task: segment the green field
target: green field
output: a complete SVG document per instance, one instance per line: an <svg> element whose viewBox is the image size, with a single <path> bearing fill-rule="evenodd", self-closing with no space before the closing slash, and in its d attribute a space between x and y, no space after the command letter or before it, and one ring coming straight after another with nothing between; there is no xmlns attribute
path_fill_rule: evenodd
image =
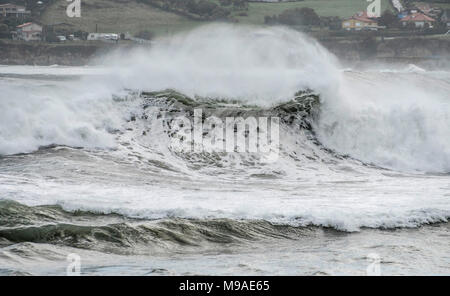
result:
<svg viewBox="0 0 450 296"><path fill-rule="evenodd" d="M58 0L45 11L41 18L41 22L46 25L61 23L71 24L74 28L88 32L95 32L96 24L98 27L98 32L121 33L128 32L132 34L146 30L154 32L158 35L169 34L183 30L187 30L201 24L201 22L191 20L185 17L181 16L155 8L145 4L129 1L127 3L111 0L86 0L82 1L81 18L69 18L66 14L67 0Z"/></svg>
<svg viewBox="0 0 450 296"><path fill-rule="evenodd" d="M83 4L81 14L81 18L70 18L66 16L67 0L58 0L48 8L41 17L41 22L46 25L61 23L72 24L74 29L89 32L95 32L96 24L99 32L123 33L128 32L132 34L146 30L154 32L157 35L165 35L193 28L207 22L195 21L183 16L168 12L131 0L124 3L123 0L82 0ZM308 7L312 8L321 16L332 16L347 17L352 15L361 10L365 10L368 4L365 0L308 0L297 2L265 3L249 3L248 16L238 16L236 12L234 16L241 24L264 24L264 16L269 15L277 15L286 9L300 7ZM382 11L391 8L388 0L382 0Z"/></svg>
<svg viewBox="0 0 450 296"><path fill-rule="evenodd" d="M256 2L249 3L248 17L237 17L241 23L264 24L264 16L268 15L270 16L279 14L284 10L289 8L304 7L313 8L319 16L337 16L342 18L351 16L359 11L366 10L369 3L364 0L304 0L306 1L293 2L271 3L254 3ZM393 8L388 0L381 0L382 6L380 11Z"/></svg>

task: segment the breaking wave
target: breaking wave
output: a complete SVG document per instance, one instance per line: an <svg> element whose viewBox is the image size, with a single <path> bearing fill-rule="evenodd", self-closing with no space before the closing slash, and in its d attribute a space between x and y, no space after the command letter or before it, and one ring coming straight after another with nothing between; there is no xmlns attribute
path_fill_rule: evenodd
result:
<svg viewBox="0 0 450 296"><path fill-rule="evenodd" d="M213 98L268 108L293 100L295 92L311 89L321 97L320 114L314 124L314 131L325 146L342 154L347 154L364 162L392 169L411 171L450 172L450 141L448 137L450 112L448 96L449 88L448 76L442 79L414 72L401 74L381 72L371 73L341 72L335 58L315 41L297 32L284 28L270 28L240 27L228 25L212 25L166 40L160 40L151 50L137 50L131 53L118 53L107 58L109 64L102 76L64 83L58 89L54 89L44 82L36 86L21 86L18 82L2 81L2 99L0 103L0 154L4 155L31 152L41 147L51 145L62 145L91 148L117 148L117 143L112 132L122 129L124 124L143 103L127 96L126 89L153 91L173 89L193 99L197 96Z"/></svg>
<svg viewBox="0 0 450 296"><path fill-rule="evenodd" d="M110 55L101 73L78 77L57 81L36 78L36 69L27 74L27 69L8 74L8 68L2 68L0 111L0 156L5 169L1 175L0 198L15 200L29 206L55 204L70 212L83 211L121 216L117 223L98 226L63 223L65 212L57 208L57 222L45 223L49 208L36 226L1 230L0 236L12 241L71 241L81 233L81 244L98 239L123 243L132 237L149 242L153 239L143 227L125 225L123 219L186 219L175 226L182 228L191 225L197 236L215 226L222 229L250 227L234 220L265 221L252 223L251 231L279 229L277 224L288 225L294 229L312 225L352 231L365 227L378 228L415 227L428 223L447 221L450 214L446 195L447 175L450 171L450 140L449 75L441 72L440 77L426 71L408 71L404 73L341 71L335 58L316 42L300 33L284 28L262 28L213 25L157 42L152 48ZM220 117L274 116L281 118L279 156L276 162L267 162L260 154L179 153L170 146L173 135L170 126L178 115L192 116L193 108L201 108L205 114ZM217 232L213 237L225 237L225 232ZM410 188L419 181L424 185L419 188Z"/></svg>
<svg viewBox="0 0 450 296"><path fill-rule="evenodd" d="M28 207L12 201L0 201L0 245L5 246L24 242L54 244L118 254L153 254L181 249L185 252L189 252L189 248L193 249L216 244L228 244L247 243L257 240L266 239L296 239L313 235L316 230L314 223L305 223L299 216L297 225L278 223L262 220L234 220L225 218L219 219L187 219L179 218L150 220L131 218L114 213L105 214L82 211L69 212L58 206L48 206ZM420 218L413 218L403 225L390 225L386 222L368 227L385 229L401 227L415 227L425 224L441 222L448 222L449 213L436 212Z"/></svg>

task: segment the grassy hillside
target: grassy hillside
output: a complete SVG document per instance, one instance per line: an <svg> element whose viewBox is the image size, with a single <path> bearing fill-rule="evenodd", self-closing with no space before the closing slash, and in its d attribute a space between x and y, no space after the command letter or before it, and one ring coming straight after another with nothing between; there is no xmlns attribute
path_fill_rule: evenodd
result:
<svg viewBox="0 0 450 296"><path fill-rule="evenodd" d="M157 34L165 34L194 27L200 23L181 16L158 9L145 4L139 3L133 0L82 0L81 18L69 18L66 14L67 0L57 0L55 3L49 6L41 17L41 22L46 25L58 23L66 23L74 25L75 28L88 32L94 32L98 24L98 32L129 32L132 34L146 30L152 31Z"/></svg>
<svg viewBox="0 0 450 296"><path fill-rule="evenodd" d="M330 16L349 17L359 11L366 10L369 3L364 0L304 0L306 1L294 2L270 3L254 3L256 2L249 3L248 17L237 17L241 23L264 24L264 15L278 15L284 10L289 8L304 7L313 8L319 16ZM393 9L389 1L390 0L381 0L382 4L381 12L387 9Z"/></svg>
<svg viewBox="0 0 450 296"><path fill-rule="evenodd" d="M70 18L66 16L67 0L55 0L55 3L48 7L41 17L41 22L45 24L66 23L71 24L77 29L89 32L94 32L97 24L99 32L129 32L133 34L144 30L148 30L160 35L170 34L181 30L190 29L206 22L195 21L183 16L173 13L164 11L146 4L140 3L135 0L82 0L82 18ZM249 3L248 16L240 16L236 12L234 16L240 23L247 24L264 24L264 16L268 15L270 16L279 14L286 9L300 7L308 7L312 8L321 16L332 16L347 17L353 15L358 11L365 10L368 4L365 0L307 0L298 2L264 3L257 3L253 2ZM388 0L382 0L382 11L386 9L392 9Z"/></svg>

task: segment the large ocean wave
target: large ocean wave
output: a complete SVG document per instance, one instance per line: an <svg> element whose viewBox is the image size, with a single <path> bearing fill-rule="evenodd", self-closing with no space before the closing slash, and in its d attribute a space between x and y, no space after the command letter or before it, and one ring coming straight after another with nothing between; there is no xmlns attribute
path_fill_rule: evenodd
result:
<svg viewBox="0 0 450 296"><path fill-rule="evenodd" d="M438 76L424 71L389 72L384 70L368 72L342 71L335 58L315 41L289 29L242 27L216 24L159 42L150 49L116 53L104 59L107 63L89 75L90 68L73 70L80 78L56 81L40 78L52 72L48 67L41 75L38 68L0 68L3 77L0 81L0 153L4 169L1 173L0 198L18 201L30 206L58 204L68 211L82 210L105 214L114 213L134 218L245 219L297 226L315 225L351 231L366 227L378 228L414 227L429 223L447 221L449 214L447 175L450 171L450 140L449 75L441 72ZM281 119L278 161L268 162L258 153L180 153L171 146L173 134L168 128L177 115L191 116L193 108L201 108L205 114L220 117L276 116ZM53 67L58 75L59 67Z"/></svg>

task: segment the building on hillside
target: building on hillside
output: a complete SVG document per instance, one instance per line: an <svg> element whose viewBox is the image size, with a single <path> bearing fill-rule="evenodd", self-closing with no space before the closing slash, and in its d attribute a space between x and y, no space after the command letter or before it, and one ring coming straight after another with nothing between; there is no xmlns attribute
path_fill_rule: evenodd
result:
<svg viewBox="0 0 450 296"><path fill-rule="evenodd" d="M450 9L445 9L441 17L441 21L442 23L446 24L447 28L450 28Z"/></svg>
<svg viewBox="0 0 450 296"><path fill-rule="evenodd" d="M379 27L377 22L376 19L368 17L367 12L358 12L358 13L349 18L343 20L342 23L342 28L349 31L354 30L358 31L361 30L377 30L382 27Z"/></svg>
<svg viewBox="0 0 450 296"><path fill-rule="evenodd" d="M42 39L42 35L43 27L40 25L36 23L30 22L22 24L16 27L17 29L13 34L13 39L17 40L30 41L39 41Z"/></svg>
<svg viewBox="0 0 450 296"><path fill-rule="evenodd" d="M433 18L437 18L442 12L442 11L440 8L431 6L430 4L426 3L417 3L416 2L415 7L418 11L423 13L428 16Z"/></svg>
<svg viewBox="0 0 450 296"><path fill-rule="evenodd" d="M0 15L5 16L3 17L12 16L18 17L17 18L26 16L30 14L31 12L26 10L25 7L17 5L11 4L0 4Z"/></svg>
<svg viewBox="0 0 450 296"><path fill-rule="evenodd" d="M417 28L422 28L427 27L432 28L434 23L436 22L434 19L420 12L414 12L406 16L401 19L400 20L403 26L407 26L411 24L412 24Z"/></svg>

